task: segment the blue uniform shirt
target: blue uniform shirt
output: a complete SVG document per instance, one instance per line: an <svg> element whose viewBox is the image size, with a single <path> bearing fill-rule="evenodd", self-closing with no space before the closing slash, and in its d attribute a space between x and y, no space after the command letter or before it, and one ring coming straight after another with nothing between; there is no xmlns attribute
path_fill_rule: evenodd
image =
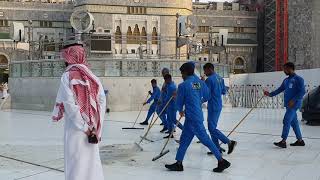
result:
<svg viewBox="0 0 320 180"><path fill-rule="evenodd" d="M153 86L153 91L151 96L147 101L147 103L149 103L153 100L155 101L153 102L158 102L158 101L160 97L160 90L158 86L154 87Z"/></svg>
<svg viewBox="0 0 320 180"><path fill-rule="evenodd" d="M182 112L184 107L185 108L185 112L186 120L189 120L197 122L202 122L204 121L202 108L202 102L207 102L210 97L210 93L208 89L208 88L204 82L195 76L190 76L186 78L186 80L179 85L177 94L176 105L179 112Z"/></svg>
<svg viewBox="0 0 320 180"><path fill-rule="evenodd" d="M166 104L170 99L176 91L177 89L175 84L173 81L167 84L166 85L166 95L164 99L164 104ZM175 107L175 99L172 99L170 103L169 104L167 109L170 108Z"/></svg>
<svg viewBox="0 0 320 180"><path fill-rule="evenodd" d="M304 79L301 77L295 74L293 74L286 78L278 89L273 92L270 93L270 97L276 96L277 95L284 91L284 99L285 107L289 108L288 107L288 104L290 100L291 100L295 101L295 105L294 108L299 108L301 107L304 94L306 93L304 83Z"/></svg>
<svg viewBox="0 0 320 180"><path fill-rule="evenodd" d="M226 89L223 78L222 78L216 73L214 73L208 77L205 82L208 87L210 91L211 97L208 102L208 110L213 111L220 111L222 108L222 95L225 95L226 93Z"/></svg>

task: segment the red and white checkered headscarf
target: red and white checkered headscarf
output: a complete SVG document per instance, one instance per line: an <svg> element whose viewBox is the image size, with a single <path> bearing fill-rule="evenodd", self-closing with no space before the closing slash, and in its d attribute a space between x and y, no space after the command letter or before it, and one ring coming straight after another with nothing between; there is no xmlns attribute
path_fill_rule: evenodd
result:
<svg viewBox="0 0 320 180"><path fill-rule="evenodd" d="M81 46L72 46L62 50L62 55L65 60L69 65L66 71L69 72L70 88L73 92L75 100L77 104L80 108L80 112L83 119L88 125L90 130L93 130L96 135L99 136L101 130L100 115L100 108L98 99L99 85L97 81L88 70L87 66L88 66L85 56L85 49ZM63 104L59 103L56 105L60 110L57 116L52 118L56 121L59 121L63 116L64 109Z"/></svg>

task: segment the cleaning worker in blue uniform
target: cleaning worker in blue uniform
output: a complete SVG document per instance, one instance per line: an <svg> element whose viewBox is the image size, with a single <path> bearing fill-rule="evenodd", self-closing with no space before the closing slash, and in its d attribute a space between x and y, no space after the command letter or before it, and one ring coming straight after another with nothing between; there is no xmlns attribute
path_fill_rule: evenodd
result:
<svg viewBox="0 0 320 180"><path fill-rule="evenodd" d="M148 113L145 121L139 124L144 125L148 125L148 122L153 113L155 113L158 103L158 101L160 97L160 90L158 86L157 87L157 83L156 79L152 79L151 82L151 84L153 89L152 93L151 91L148 92L151 96L147 101L143 103L144 107L145 105L151 103L152 101L152 103L148 111Z"/></svg>
<svg viewBox="0 0 320 180"><path fill-rule="evenodd" d="M224 151L225 150L220 147L219 140L223 143L228 145L228 154L232 153L237 143L236 141L230 140L218 129L217 130L217 126L222 109L222 95L226 95L226 89L224 81L214 70L214 65L211 63L206 63L203 68L204 72L208 79L204 80L210 91L211 96L208 102L208 120L207 118L208 124L208 129L210 133L212 141L213 141L218 148L219 148L220 152ZM209 155L213 153L209 152L208 152Z"/></svg>
<svg viewBox="0 0 320 180"><path fill-rule="evenodd" d="M219 150L216 146L212 141L207 133L203 123L204 119L202 109L202 103L207 101L210 97L210 93L207 87L203 81L198 78L194 77L194 67L189 63L184 63L180 68L181 73L184 80L184 82L179 85L177 93L176 102L177 108L181 117L185 116L185 121L183 130L180 139L180 145L176 157L176 163L169 165L165 165L166 168L172 171L184 171L183 164L182 163L186 152L195 135L201 142L201 143L208 147L215 156L218 161L218 166L212 170L215 172L222 172L226 169L231 165L227 160L223 159L221 154Z"/></svg>
<svg viewBox="0 0 320 180"><path fill-rule="evenodd" d="M175 97L177 92L177 88L175 84L172 80L172 76L170 74L166 74L164 77L166 85L166 96L164 99L164 104L166 104L169 102L167 109L167 125L168 131L165 133L170 134L167 136L163 138L173 138L173 135L170 137L171 132L173 131L177 122L176 115L177 117L177 111ZM182 131L183 127L180 122L178 125L178 126ZM171 98L171 102L170 100Z"/></svg>
<svg viewBox="0 0 320 180"><path fill-rule="evenodd" d="M161 90L160 98L158 102L158 105L156 111L159 116L160 114L159 118L160 118L162 122L162 123L160 124L164 126L162 130L159 132L163 133L167 131L168 130L167 125L167 107L165 110L164 108L166 104L165 105L164 100L166 96L166 83L163 83ZM163 78L166 74L169 74L169 69L167 68L163 68L161 72ZM163 111L161 114L162 109Z"/></svg>
<svg viewBox="0 0 320 180"><path fill-rule="evenodd" d="M283 148L287 148L286 141L289 134L290 127L292 127L296 135L297 141L289 145L292 146L305 146L305 142L303 141L302 136L297 117L297 110L301 108L303 97L306 92L305 90L304 79L296 74L295 73L295 65L289 61L288 63L284 64L283 69L284 67L284 72L288 77L286 78L278 89L270 93L267 91L263 91L266 96L272 97L277 95L284 91L284 100L286 111L283 122L282 139L280 142L275 142L274 145Z"/></svg>

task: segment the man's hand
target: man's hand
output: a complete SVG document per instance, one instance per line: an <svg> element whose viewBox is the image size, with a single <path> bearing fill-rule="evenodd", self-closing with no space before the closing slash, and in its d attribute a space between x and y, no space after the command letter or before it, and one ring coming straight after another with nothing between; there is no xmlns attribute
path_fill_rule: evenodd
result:
<svg viewBox="0 0 320 180"><path fill-rule="evenodd" d="M143 105L144 106L148 103L146 102L144 102Z"/></svg>
<svg viewBox="0 0 320 180"><path fill-rule="evenodd" d="M270 95L270 93L269 92L264 90L264 95L269 97Z"/></svg>
<svg viewBox="0 0 320 180"><path fill-rule="evenodd" d="M174 99L177 97L177 92L176 91L172 93L174 94L172 95Z"/></svg>
<svg viewBox="0 0 320 180"><path fill-rule="evenodd" d="M92 134L92 130L91 132L89 128L85 133L88 137L89 136Z"/></svg>
<svg viewBox="0 0 320 180"><path fill-rule="evenodd" d="M148 91L149 95L152 95L152 92L150 91Z"/></svg>
<svg viewBox="0 0 320 180"><path fill-rule="evenodd" d="M293 108L295 105L295 101L294 100L290 100L288 104L288 106L289 108Z"/></svg>
<svg viewBox="0 0 320 180"><path fill-rule="evenodd" d="M182 112L179 112L179 114L181 118L185 116L185 112L184 111L180 111Z"/></svg>

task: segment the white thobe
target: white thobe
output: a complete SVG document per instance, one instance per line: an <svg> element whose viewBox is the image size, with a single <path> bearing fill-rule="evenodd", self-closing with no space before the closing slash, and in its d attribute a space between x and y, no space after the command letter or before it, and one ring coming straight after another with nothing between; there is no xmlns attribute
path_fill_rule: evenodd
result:
<svg viewBox="0 0 320 180"><path fill-rule="evenodd" d="M8 85L7 84L3 84L2 98L6 98L8 95Z"/></svg>
<svg viewBox="0 0 320 180"><path fill-rule="evenodd" d="M60 86L57 97L57 102L62 102L64 106L65 111L64 115L65 123L65 129L64 144L65 180L104 180L102 165L101 163L98 144L92 144L88 143L88 138L85 133L88 129L88 125L83 119L80 113L79 107L76 103L71 88L70 89L69 73L65 72L62 77ZM106 106L106 100L104 91L101 83L98 78L91 73L96 80L99 84L99 88L98 99L100 107L100 114L101 127L103 127L103 123ZM101 132L99 136L101 138Z"/></svg>

